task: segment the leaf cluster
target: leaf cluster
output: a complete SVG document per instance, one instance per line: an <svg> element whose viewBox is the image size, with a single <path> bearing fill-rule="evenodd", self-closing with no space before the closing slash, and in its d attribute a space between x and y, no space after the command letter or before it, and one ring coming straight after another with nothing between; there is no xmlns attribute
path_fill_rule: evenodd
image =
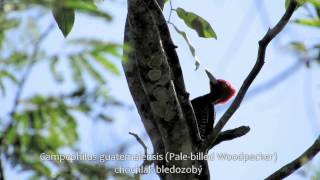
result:
<svg viewBox="0 0 320 180"><path fill-rule="evenodd" d="M320 42L314 42L308 43L301 41L292 41L290 44L291 47L298 56L300 60L304 62L307 67L309 67L314 63L320 64ZM303 17L300 17L294 20L293 23L307 28L312 28L320 32L320 1L318 0L309 0L304 3L301 4L303 8L304 11L307 15Z"/></svg>
<svg viewBox="0 0 320 180"><path fill-rule="evenodd" d="M13 96L19 97L13 104L13 111L4 115L0 115L0 127L1 151L0 157L5 157L2 163L10 163L16 170L33 172L31 179L105 179L111 176L117 178L128 179L132 177L125 174L114 174L111 167L94 162L77 161L73 162L65 161L61 162L53 161L44 161L40 159L40 153L57 154L67 151L73 153L82 151L78 146L80 138L78 128L79 118L98 120L108 123L115 121L108 111L109 108L124 107L123 103L111 97L106 87L110 75L117 76L121 74L115 61L124 59L121 54L123 46L116 43L111 43L100 40L86 39L66 40L67 47L70 51L60 51L53 54L43 45L42 41L46 41L46 36L42 37L40 29L44 29L42 19L34 16L35 12L47 14L53 13L59 28L65 36L70 32L74 22L73 15L77 12L104 19L108 22L112 19L111 15L98 9L92 0L84 1L77 0L65 1L27 0L13 0L4 4L4 8L0 15L0 46L1 50L0 57L0 86L1 98L8 99ZM33 79L28 80L30 72L40 67L42 73L51 75L55 81L48 79L47 84L53 83L58 89L50 89L49 93L36 92L27 94L23 91L35 83ZM61 88L67 85L73 88ZM21 90L21 96L15 95Z"/></svg>

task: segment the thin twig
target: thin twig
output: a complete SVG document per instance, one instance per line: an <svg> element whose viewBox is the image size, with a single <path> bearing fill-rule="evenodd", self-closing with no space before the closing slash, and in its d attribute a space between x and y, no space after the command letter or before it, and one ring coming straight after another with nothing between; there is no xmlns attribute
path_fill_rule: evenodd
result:
<svg viewBox="0 0 320 180"><path fill-rule="evenodd" d="M153 162L152 160L148 160L148 149L144 142L143 141L137 134L130 132L129 133L129 134L135 137L138 142L144 149L144 151L145 159L140 167L142 167L142 169L143 169L148 166L152 164Z"/></svg>
<svg viewBox="0 0 320 180"><path fill-rule="evenodd" d="M170 21L171 19L171 17L173 9L172 0L169 0L170 6L170 11L169 15L168 22L172 22Z"/></svg>
<svg viewBox="0 0 320 180"><path fill-rule="evenodd" d="M17 108L19 103L19 99L21 98L22 92L24 88L26 81L30 74L33 67L37 60L36 56L37 56L40 49L40 45L44 38L50 33L53 28L55 24L53 23L51 23L48 27L35 43L34 49L31 55L29 63L26 68L26 70L21 79L18 85L18 88L16 94L14 98L14 104L9 114L11 116L13 115Z"/></svg>
<svg viewBox="0 0 320 180"><path fill-rule="evenodd" d="M272 24L272 22L269 16L267 7L265 5L265 0L254 0L254 4L261 20L261 23L268 27ZM273 45L273 48L279 48L281 46L280 41L280 37L279 39L275 39L272 41L274 41L272 45Z"/></svg>
<svg viewBox="0 0 320 180"><path fill-rule="evenodd" d="M229 120L239 107L248 89L262 68L264 64L266 50L268 45L271 41L274 38L280 33L289 21L293 13L297 6L297 4L296 0L292 0L289 5L285 13L280 20L275 26L274 28L268 30L268 31L264 37L259 41L259 45L258 56L255 64L253 68L243 83L237 95L231 105L218 122L214 130L209 136L205 143L205 147L209 147L212 143L213 144L216 139L218 135Z"/></svg>
<svg viewBox="0 0 320 180"><path fill-rule="evenodd" d="M134 136L139 143L144 149L144 153L147 157L148 154L147 149L147 147L143 141L137 134L130 132L128 133L133 136Z"/></svg>
<svg viewBox="0 0 320 180"><path fill-rule="evenodd" d="M284 166L275 172L271 175L266 178L265 180L276 180L283 179L287 177L305 164L312 160L319 152L320 150L320 135L313 144L301 155L298 158Z"/></svg>

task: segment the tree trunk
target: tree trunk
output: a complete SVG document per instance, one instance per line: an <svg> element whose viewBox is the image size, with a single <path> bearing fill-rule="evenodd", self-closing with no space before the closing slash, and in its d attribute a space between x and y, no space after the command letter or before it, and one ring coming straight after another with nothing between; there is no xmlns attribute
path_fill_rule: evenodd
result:
<svg viewBox="0 0 320 180"><path fill-rule="evenodd" d="M129 45L130 48L124 52L128 59L123 65L127 80L130 90L144 126L153 144L154 154L160 155L161 158L155 161L155 169L161 169L158 173L160 179L170 180L209 179L209 170L206 161L193 159L192 160L191 155L199 155L200 152L207 153L206 149L202 147L195 116L189 99L189 95L186 91L178 57L175 50L175 46L172 42L167 24L162 14L163 0L156 1L154 0L128 0L128 13L126 22L124 43ZM188 170L189 173L183 173L179 170ZM166 168L172 171L166 172ZM174 169L176 173L171 173Z"/></svg>

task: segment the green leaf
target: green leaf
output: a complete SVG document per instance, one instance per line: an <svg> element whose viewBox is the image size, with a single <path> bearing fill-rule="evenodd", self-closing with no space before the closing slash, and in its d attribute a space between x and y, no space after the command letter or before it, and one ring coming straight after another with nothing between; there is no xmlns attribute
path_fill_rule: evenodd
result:
<svg viewBox="0 0 320 180"><path fill-rule="evenodd" d="M304 43L296 41L290 43L293 48L294 49L299 52L302 53L308 53L308 49L305 45Z"/></svg>
<svg viewBox="0 0 320 180"><path fill-rule="evenodd" d="M95 59L96 61L100 63L103 67L111 72L116 75L120 75L120 73L116 65L115 65L107 59L102 55L99 53L92 53L92 55Z"/></svg>
<svg viewBox="0 0 320 180"><path fill-rule="evenodd" d="M187 36L187 34L183 31L179 30L174 24L172 24L174 28L184 39L187 43L189 47L189 49L191 53L195 60L195 64L196 68L195 70L197 70L198 69L200 65L200 61L197 57L195 53L195 49L191 42Z"/></svg>
<svg viewBox="0 0 320 180"><path fill-rule="evenodd" d="M313 19L301 19L295 20L295 23L302 25L314 27L320 27L320 20L319 18L315 18Z"/></svg>
<svg viewBox="0 0 320 180"><path fill-rule="evenodd" d="M110 43L99 40L89 39L77 39L73 40L70 40L69 43L76 45L81 45L85 47L86 48L91 47L91 53L107 53L112 55L116 57L120 57L123 55L119 52L124 48L128 48L127 47L123 47L122 45L114 43Z"/></svg>
<svg viewBox="0 0 320 180"><path fill-rule="evenodd" d="M60 74L57 70L57 65L59 60L57 56L53 56L50 60L50 69L52 74L56 81L60 83L63 82L64 78L63 78L62 74Z"/></svg>
<svg viewBox="0 0 320 180"><path fill-rule="evenodd" d="M21 70L19 69L24 68L28 61L28 54L27 56L26 52L21 52L15 51L3 62L7 65L13 65L16 70Z"/></svg>
<svg viewBox="0 0 320 180"><path fill-rule="evenodd" d="M21 136L20 135L21 149L23 150L27 150L30 145L30 142L31 138L29 134L25 134Z"/></svg>
<svg viewBox="0 0 320 180"><path fill-rule="evenodd" d="M11 18L4 17L6 18L0 17L0 31L3 32L6 30L14 28L17 28L19 25L21 21L20 19L16 18L17 19Z"/></svg>
<svg viewBox="0 0 320 180"><path fill-rule="evenodd" d="M86 1L73 0L75 1L66 1L65 3L67 7L72 8L83 13L84 13L95 16L104 18L105 19L108 21L112 20L112 16L109 14L102 11L98 9L92 1L93 0L89 1L85 2Z"/></svg>
<svg viewBox="0 0 320 180"><path fill-rule="evenodd" d="M50 177L52 176L51 173L50 169L41 161L32 161L31 163L30 161L30 166L31 166L39 173L47 176Z"/></svg>
<svg viewBox="0 0 320 180"><path fill-rule="evenodd" d="M88 3L97 8L96 3L95 5L95 0L87 0L86 3Z"/></svg>
<svg viewBox="0 0 320 180"><path fill-rule="evenodd" d="M17 84L18 82L18 81L15 76L8 71L4 70L1 70L0 73L0 90L2 94L3 97L6 93L6 91L4 83L2 80L2 79L6 78Z"/></svg>
<svg viewBox="0 0 320 180"><path fill-rule="evenodd" d="M5 35L4 31L0 29L0 48L2 48L4 40L5 40Z"/></svg>
<svg viewBox="0 0 320 180"><path fill-rule="evenodd" d="M78 85L83 86L84 82L82 75L82 70L77 58L74 57L76 56L72 56L68 57L70 58L70 64L72 71L72 75L73 79Z"/></svg>
<svg viewBox="0 0 320 180"><path fill-rule="evenodd" d="M296 0L298 3L297 9L298 8L308 1L311 1L309 0ZM292 0L285 0L285 9L287 9L288 8L291 1Z"/></svg>
<svg viewBox="0 0 320 180"><path fill-rule="evenodd" d="M320 18L320 0L308 0L308 2L312 4L314 7L317 14L318 18Z"/></svg>
<svg viewBox="0 0 320 180"><path fill-rule="evenodd" d="M32 124L31 123L32 128L35 132L36 134L40 134L41 129L43 128L42 125L41 119L38 112L36 111L34 112L33 113L33 117L32 121L30 118L30 120Z"/></svg>
<svg viewBox="0 0 320 180"><path fill-rule="evenodd" d="M176 11L179 17L184 21L187 26L193 29L197 32L200 37L209 38L213 38L217 39L217 35L216 34L209 23L206 20L192 12L188 12L181 8L177 8Z"/></svg>
<svg viewBox="0 0 320 180"><path fill-rule="evenodd" d="M17 83L18 83L18 81L14 75L13 75L9 72L5 70L1 70L3 71L0 71L0 78L7 78L11 80L12 82Z"/></svg>
<svg viewBox="0 0 320 180"><path fill-rule="evenodd" d="M63 140L69 145L75 144L73 143L78 139L77 126L76 121L72 115L65 109L67 108L60 108L60 117L62 117L64 121L63 120L63 125L60 126L59 128L60 128L62 133L60 134L63 136Z"/></svg>
<svg viewBox="0 0 320 180"><path fill-rule="evenodd" d="M70 32L71 31L74 24L75 18L75 13L74 9L70 8L71 7L66 7L60 4L59 4L54 7L52 11L53 13L53 15L60 29L64 36L65 37L67 37Z"/></svg>
<svg viewBox="0 0 320 180"><path fill-rule="evenodd" d="M88 61L88 59L83 56L79 55L81 56L78 56L78 59L81 64L93 78L99 82L99 83L104 84L105 82L104 78L102 77L101 73L98 72Z"/></svg>
<svg viewBox="0 0 320 180"><path fill-rule="evenodd" d="M9 129L7 135L6 133L5 142L8 146L9 145L13 143L14 143L14 142L17 137L17 135L16 126L13 126L13 127Z"/></svg>
<svg viewBox="0 0 320 180"><path fill-rule="evenodd" d="M285 0L285 9L287 9L289 5L289 3L292 1L290 0Z"/></svg>
<svg viewBox="0 0 320 180"><path fill-rule="evenodd" d="M61 133L57 132L57 128L51 127L49 129L49 133L48 140L50 141L50 145L51 143L53 147L59 147L63 146L64 143L61 137Z"/></svg>
<svg viewBox="0 0 320 180"><path fill-rule="evenodd" d="M308 2L309 2L317 8L319 8L320 6L320 0L308 0Z"/></svg>

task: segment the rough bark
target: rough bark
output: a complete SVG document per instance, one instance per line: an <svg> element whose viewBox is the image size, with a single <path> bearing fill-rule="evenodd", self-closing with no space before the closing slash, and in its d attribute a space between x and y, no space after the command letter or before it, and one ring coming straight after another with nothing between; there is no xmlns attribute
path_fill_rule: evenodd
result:
<svg viewBox="0 0 320 180"><path fill-rule="evenodd" d="M131 46L129 52L125 52L128 57L128 61L123 64L129 87L146 130L149 135L154 147L154 153L162 154L165 158L166 153L183 154L191 155L195 149L192 134L193 129L186 120L182 107L176 91L176 87L182 84L184 89L183 79L176 82L169 62L171 55L174 50L174 46L170 46L170 53L167 48L163 47L168 45L163 42L156 21L147 7L146 1L142 0L128 0L128 13L125 34L125 42ZM185 168L195 166L199 166L198 162L190 160L173 160L168 162L162 161L156 161L156 166L173 167ZM160 179L199 179L193 174L159 173ZM183 95L189 104L189 108L192 108L189 101L188 96ZM159 9L158 4L153 1ZM182 75L180 68L180 78Z"/></svg>

